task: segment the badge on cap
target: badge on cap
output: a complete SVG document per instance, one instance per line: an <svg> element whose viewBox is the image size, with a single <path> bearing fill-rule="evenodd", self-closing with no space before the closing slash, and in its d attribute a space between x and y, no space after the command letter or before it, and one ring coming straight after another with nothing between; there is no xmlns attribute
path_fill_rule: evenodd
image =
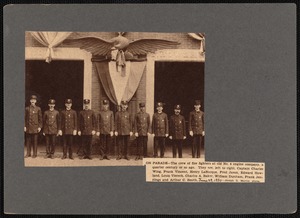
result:
<svg viewBox="0 0 300 218"><path fill-rule="evenodd" d="M109 104L108 100L103 100L103 105L108 105Z"/></svg>
<svg viewBox="0 0 300 218"><path fill-rule="evenodd" d="M174 109L181 110L181 105L178 104L174 106Z"/></svg>
<svg viewBox="0 0 300 218"><path fill-rule="evenodd" d="M55 100L53 99L49 99L48 104L55 104Z"/></svg>
<svg viewBox="0 0 300 218"><path fill-rule="evenodd" d="M72 103L72 100L71 99L67 99L66 98L65 103L70 104Z"/></svg>
<svg viewBox="0 0 300 218"><path fill-rule="evenodd" d="M126 101L121 101L121 104L124 105L128 105L128 102Z"/></svg>
<svg viewBox="0 0 300 218"><path fill-rule="evenodd" d="M161 102L157 102L157 107L163 107L163 103Z"/></svg>
<svg viewBox="0 0 300 218"><path fill-rule="evenodd" d="M89 104L90 102L90 100L88 99L84 99L83 102L85 104Z"/></svg>

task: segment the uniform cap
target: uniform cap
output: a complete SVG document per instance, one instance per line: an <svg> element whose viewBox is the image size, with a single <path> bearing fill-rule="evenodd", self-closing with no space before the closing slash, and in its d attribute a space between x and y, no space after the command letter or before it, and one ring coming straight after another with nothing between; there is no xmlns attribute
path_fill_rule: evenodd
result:
<svg viewBox="0 0 300 218"><path fill-rule="evenodd" d="M201 105L201 101L199 100L195 100L195 105Z"/></svg>
<svg viewBox="0 0 300 218"><path fill-rule="evenodd" d="M121 101L121 104L124 105L128 105L128 102L126 101Z"/></svg>
<svg viewBox="0 0 300 218"><path fill-rule="evenodd" d="M174 106L174 109L181 110L181 105L178 104Z"/></svg>
<svg viewBox="0 0 300 218"><path fill-rule="evenodd" d="M55 104L55 100L53 99L49 99L48 104Z"/></svg>
<svg viewBox="0 0 300 218"><path fill-rule="evenodd" d="M89 104L90 102L90 100L88 99L84 99L83 102L85 104Z"/></svg>
<svg viewBox="0 0 300 218"><path fill-rule="evenodd" d="M109 104L108 100L103 100L103 105L108 105Z"/></svg>
<svg viewBox="0 0 300 218"><path fill-rule="evenodd" d="M65 103L70 104L72 103L72 99L67 99L66 98Z"/></svg>
<svg viewBox="0 0 300 218"><path fill-rule="evenodd" d="M37 96L35 95L31 95L30 100L33 99L37 99Z"/></svg>
<svg viewBox="0 0 300 218"><path fill-rule="evenodd" d="M141 102L143 103L139 103L139 107L145 107L145 103Z"/></svg>
<svg viewBox="0 0 300 218"><path fill-rule="evenodd" d="M161 102L157 102L157 107L163 107L163 103Z"/></svg>

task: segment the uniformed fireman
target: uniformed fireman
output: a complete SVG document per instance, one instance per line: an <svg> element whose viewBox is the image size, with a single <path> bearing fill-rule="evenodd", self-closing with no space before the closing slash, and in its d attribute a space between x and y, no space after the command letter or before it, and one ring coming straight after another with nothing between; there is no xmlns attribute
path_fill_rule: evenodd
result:
<svg viewBox="0 0 300 218"><path fill-rule="evenodd" d="M71 108L72 106L72 99L66 99L65 101L65 105L66 109L62 111L60 116L61 120L61 130L59 130L59 135L62 135L64 144L63 145L63 155L62 159L66 159L67 158L67 154L69 151L69 158L73 160L73 154L72 150L73 144L73 137L78 134L77 133L77 112Z"/></svg>
<svg viewBox="0 0 300 218"><path fill-rule="evenodd" d="M176 158L177 156L177 149L178 151L178 157L181 158L182 158L182 148L183 140L186 139L186 131L185 118L180 114L181 108L181 106L179 105L175 105L174 108L174 112L175 114L170 117L170 135L169 137L172 141L172 148L173 158Z"/></svg>
<svg viewBox="0 0 300 218"><path fill-rule="evenodd" d="M44 122L43 129L43 135L45 136L46 142L46 158L50 158L53 159L54 157L55 148L56 142L56 136L58 135L58 131L60 128L60 118L59 113L58 111L54 109L55 105L55 100L53 99L49 99L48 104L49 108L50 109L44 112L43 121Z"/></svg>
<svg viewBox="0 0 300 218"><path fill-rule="evenodd" d="M38 134L41 130L43 124L41 108L37 106L36 107L37 97L36 95L32 95L30 99L30 106L26 107L25 110L25 123L24 130L26 134L26 141L27 153L25 157L25 158L30 157L31 157L31 147L33 147L33 153L32 158L36 158L37 156L37 152Z"/></svg>
<svg viewBox="0 0 300 218"><path fill-rule="evenodd" d="M90 101L89 99L85 99L83 100L84 108L79 114L78 131L78 135L81 136L81 140L82 146L84 149L84 154L83 159L92 159L91 155L92 137L96 133L97 125L96 121L97 122L95 114L90 108Z"/></svg>
<svg viewBox="0 0 300 218"><path fill-rule="evenodd" d="M144 157L147 157L147 148L148 134L150 134L151 130L150 120L150 116L149 114L145 112L145 103L141 103L139 104L140 110L136 115L134 121L134 125L135 135L137 138L137 155L135 160L142 159L142 155ZM142 154L141 149L143 149L143 153Z"/></svg>
<svg viewBox="0 0 300 218"><path fill-rule="evenodd" d="M189 133L192 137L193 138L192 149L192 157L195 158L200 158L200 154L201 144L202 139L205 133L204 128L204 112L200 110L201 106L201 101L199 100L195 100L194 108L196 109L191 112L190 111L189 120Z"/></svg>
<svg viewBox="0 0 300 218"><path fill-rule="evenodd" d="M165 145L165 140L167 136L168 138L169 132L169 127L167 114L163 112L163 104L162 102L158 102L156 108L157 110L158 111L153 114L152 125L152 134L154 137L154 156L155 158L158 157L158 146L160 149L160 157L162 158L164 157Z"/></svg>
<svg viewBox="0 0 300 218"><path fill-rule="evenodd" d="M106 159L109 160L111 159L108 156L112 140L114 128L114 116L113 112L109 109L109 104L108 100L103 100L103 108L100 112L97 119L98 127L97 136L100 136L100 160Z"/></svg>
<svg viewBox="0 0 300 218"><path fill-rule="evenodd" d="M119 160L122 158L129 160L128 154L127 154L129 142L129 138L133 135L132 124L132 119L130 114L127 110L128 106L128 102L126 101L121 101L121 111L116 112L115 123L115 135L117 136L118 146L118 155L116 159Z"/></svg>

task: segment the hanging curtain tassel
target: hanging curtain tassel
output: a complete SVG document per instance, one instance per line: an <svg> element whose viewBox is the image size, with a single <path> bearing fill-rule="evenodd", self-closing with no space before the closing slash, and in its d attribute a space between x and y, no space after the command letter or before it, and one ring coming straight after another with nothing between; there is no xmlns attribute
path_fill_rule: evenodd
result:
<svg viewBox="0 0 300 218"><path fill-rule="evenodd" d="M52 60L53 54L54 54L52 46L48 46L46 54L46 60L44 60L48 63L50 63Z"/></svg>

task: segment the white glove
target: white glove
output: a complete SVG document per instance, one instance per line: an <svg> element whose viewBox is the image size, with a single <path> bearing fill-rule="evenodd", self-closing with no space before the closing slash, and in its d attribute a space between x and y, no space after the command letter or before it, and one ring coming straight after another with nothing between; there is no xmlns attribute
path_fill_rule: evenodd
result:
<svg viewBox="0 0 300 218"><path fill-rule="evenodd" d="M135 136L138 137L139 136L138 133L135 133Z"/></svg>
<svg viewBox="0 0 300 218"><path fill-rule="evenodd" d="M134 135L133 134L133 132L130 132L130 136Z"/></svg>
<svg viewBox="0 0 300 218"><path fill-rule="evenodd" d="M190 136L193 136L193 131L191 131L189 132Z"/></svg>
<svg viewBox="0 0 300 218"><path fill-rule="evenodd" d="M150 135L152 134L148 132L149 133L147 133L149 137Z"/></svg>
<svg viewBox="0 0 300 218"><path fill-rule="evenodd" d="M38 126L38 132L42 131L41 130L40 126L39 128Z"/></svg>
<svg viewBox="0 0 300 218"><path fill-rule="evenodd" d="M184 136L183 139L186 139L186 136Z"/></svg>
<svg viewBox="0 0 300 218"><path fill-rule="evenodd" d="M202 135L204 136L205 135L205 131L202 131Z"/></svg>
<svg viewBox="0 0 300 218"><path fill-rule="evenodd" d="M59 130L58 133L58 135L62 136L62 130Z"/></svg>
<svg viewBox="0 0 300 218"><path fill-rule="evenodd" d="M100 136L100 132L97 132L96 135L99 136Z"/></svg>
<svg viewBox="0 0 300 218"><path fill-rule="evenodd" d="M115 130L115 135L118 136L118 132L116 131Z"/></svg>
<svg viewBox="0 0 300 218"><path fill-rule="evenodd" d="M113 131L111 131L110 134L111 137L113 137Z"/></svg>
<svg viewBox="0 0 300 218"><path fill-rule="evenodd" d="M25 126L24 128L24 132L26 132L27 128Z"/></svg>
<svg viewBox="0 0 300 218"><path fill-rule="evenodd" d="M80 137L81 135L81 131L78 131L77 135L78 134ZM74 134L74 133L73 132L73 134Z"/></svg>
<svg viewBox="0 0 300 218"><path fill-rule="evenodd" d="M168 135L170 134L165 134L166 137L170 136Z"/></svg>
<svg viewBox="0 0 300 218"><path fill-rule="evenodd" d="M152 136L155 137L155 134L153 132Z"/></svg>
<svg viewBox="0 0 300 218"><path fill-rule="evenodd" d="M92 135L95 135L96 131L94 129L92 132Z"/></svg>
<svg viewBox="0 0 300 218"><path fill-rule="evenodd" d="M45 136L45 133L42 134Z"/></svg>
<svg viewBox="0 0 300 218"><path fill-rule="evenodd" d="M170 137L168 138L172 140L172 136L168 136Z"/></svg>
<svg viewBox="0 0 300 218"><path fill-rule="evenodd" d="M77 130L73 130L73 135L75 136L77 134Z"/></svg>

